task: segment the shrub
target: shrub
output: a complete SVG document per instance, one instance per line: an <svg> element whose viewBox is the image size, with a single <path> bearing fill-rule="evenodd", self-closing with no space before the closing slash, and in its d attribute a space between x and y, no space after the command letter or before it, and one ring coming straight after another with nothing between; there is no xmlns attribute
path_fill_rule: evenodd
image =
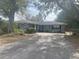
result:
<svg viewBox="0 0 79 59"><path fill-rule="evenodd" d="M17 35L24 35L24 30L23 30L19 28L18 27L17 23L15 21L14 26L14 33Z"/></svg>
<svg viewBox="0 0 79 59"><path fill-rule="evenodd" d="M35 33L36 32L35 29L28 29L24 32L30 34L32 33Z"/></svg>
<svg viewBox="0 0 79 59"><path fill-rule="evenodd" d="M0 35L4 33L1 28L0 31Z"/></svg>
<svg viewBox="0 0 79 59"><path fill-rule="evenodd" d="M7 21L1 20L0 23L0 34L4 34L8 33L7 23L8 25Z"/></svg>

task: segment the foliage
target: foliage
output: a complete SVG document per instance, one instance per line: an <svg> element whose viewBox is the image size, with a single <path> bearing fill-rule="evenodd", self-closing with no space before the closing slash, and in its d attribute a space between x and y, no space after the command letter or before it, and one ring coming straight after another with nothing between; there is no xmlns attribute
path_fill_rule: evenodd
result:
<svg viewBox="0 0 79 59"><path fill-rule="evenodd" d="M0 23L0 34L8 33L7 22L8 21L1 20Z"/></svg>
<svg viewBox="0 0 79 59"><path fill-rule="evenodd" d="M17 11L22 7L24 7L26 2L24 1L26 0L0 0L0 10L3 15L8 17L11 12L13 11Z"/></svg>
<svg viewBox="0 0 79 59"><path fill-rule="evenodd" d="M26 1L24 0L0 0L0 11L1 15L5 16L5 17L9 18L8 27L8 32L13 32L14 30L13 29L14 17L15 14L18 10L23 9L21 8L26 6L25 2L26 4Z"/></svg>
<svg viewBox="0 0 79 59"><path fill-rule="evenodd" d="M68 24L68 25L73 31L79 32L79 1L78 0L40 0L41 2L44 3L45 6L44 7L42 6L44 8L43 10L46 11L46 9L49 9L50 10L50 9L54 9L54 6L55 6L56 9L56 13L59 10L62 9L62 12L58 15L57 21L64 22ZM49 13L51 13L51 11ZM60 2L60 1L62 1ZM51 7L51 6L53 6ZM53 4L54 4L54 5ZM44 9L45 9L45 10Z"/></svg>
<svg viewBox="0 0 79 59"><path fill-rule="evenodd" d="M65 11L61 12L58 16L57 21L61 22L65 22L66 23L73 28L79 28L79 21L77 15L76 17L76 12L71 9L70 11Z"/></svg>
<svg viewBox="0 0 79 59"><path fill-rule="evenodd" d="M37 8L38 6L39 11L40 9L40 14L42 15L45 20L46 16L48 16L48 13L49 15L52 11L53 10L55 14L60 10L63 10L65 12L72 12L70 13L76 16L76 18L79 18L78 14L79 16L79 1L77 0L39 0L40 3L35 3L37 4L34 3Z"/></svg>
<svg viewBox="0 0 79 59"><path fill-rule="evenodd" d="M14 33L22 35L24 35L24 30L23 30L19 28L18 27L17 23L15 21L14 26Z"/></svg>
<svg viewBox="0 0 79 59"><path fill-rule="evenodd" d="M7 34L8 32L8 21L2 20L0 22L0 34ZM24 31L19 28L18 27L16 22L13 24L14 28L14 33L22 35L24 34Z"/></svg>
<svg viewBox="0 0 79 59"><path fill-rule="evenodd" d="M36 32L35 29L28 29L24 32L30 34L32 33L35 33Z"/></svg>

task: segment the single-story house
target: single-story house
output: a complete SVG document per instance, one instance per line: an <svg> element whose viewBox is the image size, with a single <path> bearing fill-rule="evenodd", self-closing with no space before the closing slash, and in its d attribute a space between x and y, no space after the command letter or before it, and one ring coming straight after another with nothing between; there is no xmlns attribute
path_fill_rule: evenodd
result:
<svg viewBox="0 0 79 59"><path fill-rule="evenodd" d="M27 21L20 21L22 22L18 22L19 29L20 28L24 30L31 29L35 29L37 33L38 32L65 32L65 28L66 24L65 23L57 22L39 22Z"/></svg>

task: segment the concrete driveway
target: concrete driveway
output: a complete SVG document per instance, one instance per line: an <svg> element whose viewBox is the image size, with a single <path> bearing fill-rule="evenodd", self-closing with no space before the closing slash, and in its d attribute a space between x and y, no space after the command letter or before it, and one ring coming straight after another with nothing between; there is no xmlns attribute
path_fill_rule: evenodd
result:
<svg viewBox="0 0 79 59"><path fill-rule="evenodd" d="M70 45L70 41L69 43L64 37L64 34L60 34L56 33L57 34L51 33L36 33L34 36L27 40L20 41L13 43L7 45L0 48L0 59L74 59L72 58L73 56L74 50L71 44Z"/></svg>

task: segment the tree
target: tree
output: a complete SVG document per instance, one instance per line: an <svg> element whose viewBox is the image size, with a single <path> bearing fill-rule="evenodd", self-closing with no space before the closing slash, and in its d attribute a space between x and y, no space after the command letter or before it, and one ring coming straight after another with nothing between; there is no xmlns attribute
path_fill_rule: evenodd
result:
<svg viewBox="0 0 79 59"><path fill-rule="evenodd" d="M40 2L45 3L45 5L49 6L50 8L50 5L57 4L58 6L59 7L64 10L68 10L72 7L75 6L78 10L79 8L78 9L79 5L79 0L39 0Z"/></svg>
<svg viewBox="0 0 79 59"><path fill-rule="evenodd" d="M13 32L14 31L13 28L14 18L16 11L17 11L23 7L27 6L26 5L26 1L24 0L0 0L0 11L1 15L5 16L9 18L8 31L9 32Z"/></svg>
<svg viewBox="0 0 79 59"><path fill-rule="evenodd" d="M56 13L60 10L61 10L63 11L59 14L57 19L59 19L56 21L59 21L67 23L70 25L71 25L72 28L79 28L79 0L38 0L41 2L37 4L35 4L38 8L40 11L44 11L40 13L43 14L44 14L45 18L49 13L51 13L53 9L55 14Z"/></svg>
<svg viewBox="0 0 79 59"><path fill-rule="evenodd" d="M67 24L69 26L66 26L70 29L66 29L77 33L79 33L79 17L76 16L79 16L75 14L77 14L74 10L73 12L74 9L69 10L71 11L62 11L58 16L57 20L55 21L63 22Z"/></svg>
<svg viewBox="0 0 79 59"><path fill-rule="evenodd" d="M73 14L76 15L77 18L79 14L79 0L39 0L40 3L37 3L35 4L41 12L41 15L42 13L43 17L46 17L50 12L51 14L53 8L55 12L58 12L58 10L62 10L68 12L72 10L76 13ZM44 11L45 11L45 12L44 13ZM43 14L44 14L44 15L43 16Z"/></svg>

